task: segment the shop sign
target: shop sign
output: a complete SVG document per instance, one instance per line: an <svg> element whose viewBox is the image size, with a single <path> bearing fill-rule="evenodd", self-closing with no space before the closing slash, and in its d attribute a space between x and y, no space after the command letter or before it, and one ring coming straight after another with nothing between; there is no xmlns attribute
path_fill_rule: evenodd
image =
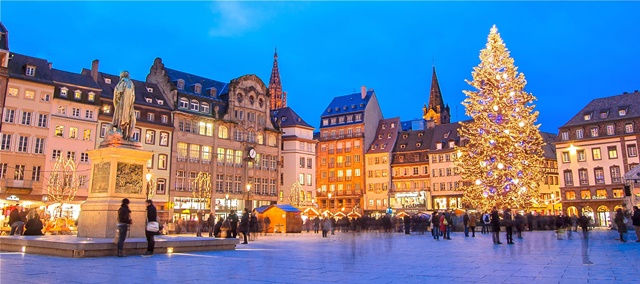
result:
<svg viewBox="0 0 640 284"><path fill-rule="evenodd" d="M19 201L20 199L20 198L14 195L10 195L12 196L8 196L6 199L6 200L11 201Z"/></svg>
<svg viewBox="0 0 640 284"><path fill-rule="evenodd" d="M396 198L411 197L418 197L418 193L414 192L412 193L398 193L396 194Z"/></svg>

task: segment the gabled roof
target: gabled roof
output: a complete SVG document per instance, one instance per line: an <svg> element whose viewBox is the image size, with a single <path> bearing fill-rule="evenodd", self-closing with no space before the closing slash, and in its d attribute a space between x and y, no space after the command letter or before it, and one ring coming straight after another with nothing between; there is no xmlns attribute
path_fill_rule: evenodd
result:
<svg viewBox="0 0 640 284"><path fill-rule="evenodd" d="M33 57L28 56L11 52L9 57L8 70L10 78L16 78L35 82L45 84L53 84L51 74L51 70L49 67L49 62L44 59ZM32 65L36 67L35 76L26 76L26 65Z"/></svg>
<svg viewBox="0 0 640 284"><path fill-rule="evenodd" d="M546 132L540 132L544 142L543 146L542 144L543 154L544 158L549 159L555 160L557 159L556 152L556 148L555 144L553 144L556 139L557 139L557 135L555 134L550 133Z"/></svg>
<svg viewBox="0 0 640 284"><path fill-rule="evenodd" d="M57 69L51 69L52 80L59 83L65 83L74 85L79 86L83 86L89 88L98 89L102 88L90 77L82 74L74 73Z"/></svg>
<svg viewBox="0 0 640 284"><path fill-rule="evenodd" d="M448 141L455 141L457 146L460 139L458 132L458 129L462 126L457 122L445 124L436 125L433 129L433 137L431 145L431 151L438 151L436 146L438 142L442 142L442 146L440 150L450 149Z"/></svg>
<svg viewBox="0 0 640 284"><path fill-rule="evenodd" d="M206 78L196 75L188 73L165 67L166 73L169 77L172 83L177 87L177 82L180 78L185 81L183 90L178 89L178 92L198 97L212 99L219 99L220 95L228 93L228 83L223 82L210 79ZM210 97L208 90L213 87L217 89L216 97ZM193 87L196 83L201 85L201 92L198 94L194 92Z"/></svg>
<svg viewBox="0 0 640 284"><path fill-rule="evenodd" d="M76 73L74 73L56 69L51 69L52 78L56 87L54 91L54 97L65 100L74 101L92 105L100 105L101 88L97 83L93 81L91 77ZM60 96L61 88L68 88L68 94L66 98ZM76 100L74 94L78 90L83 93L80 100ZM87 94L91 93L92 91L95 96L93 101L89 101Z"/></svg>
<svg viewBox="0 0 640 284"><path fill-rule="evenodd" d="M267 209L271 207L271 205L264 205L256 208L253 208L257 211L255 212L262 213L267 210Z"/></svg>
<svg viewBox="0 0 640 284"><path fill-rule="evenodd" d="M153 83L140 81L139 80L131 79L134 83L135 91L136 92L135 105L151 106L162 109L171 110L171 108L157 85ZM102 89L101 97L112 100L115 87L121 78L115 75L99 72L98 75L98 83ZM105 77L111 80L110 84L105 82ZM147 102L147 97L152 99L151 103ZM146 87L152 88L151 93ZM158 102L160 101L164 102L161 104ZM87 68L83 71L86 72Z"/></svg>
<svg viewBox="0 0 640 284"><path fill-rule="evenodd" d="M636 91L633 93L629 93L613 96L595 99L588 104L566 123L562 127L590 124L601 122L613 121L621 119L627 119L640 117L640 92ZM623 116L619 115L619 109L624 109L627 113ZM590 114L590 120L585 120L584 118L586 114ZM601 112L607 112L606 117L601 117Z"/></svg>
<svg viewBox="0 0 640 284"><path fill-rule="evenodd" d="M392 152L397 140L400 129L400 117L385 119L379 121L375 137L366 153L368 154L379 153L388 153Z"/></svg>
<svg viewBox="0 0 640 284"><path fill-rule="evenodd" d="M366 94L364 100L360 92L347 95L343 96L334 97L330 104L325 109L321 116L322 117L328 117L337 115L342 114L362 112L365 110L366 106L374 93L374 91L370 89Z"/></svg>
<svg viewBox="0 0 640 284"><path fill-rule="evenodd" d="M398 136L393 152L401 153L404 152L410 152L430 149L432 137L433 137L433 129L424 129L426 130L403 131L398 133Z"/></svg>
<svg viewBox="0 0 640 284"><path fill-rule="evenodd" d="M293 127L300 126L309 128L314 129L314 127L304 121L292 108L288 107L281 108L271 111L272 118L279 122L280 128L287 127ZM278 123L274 123L275 126Z"/></svg>

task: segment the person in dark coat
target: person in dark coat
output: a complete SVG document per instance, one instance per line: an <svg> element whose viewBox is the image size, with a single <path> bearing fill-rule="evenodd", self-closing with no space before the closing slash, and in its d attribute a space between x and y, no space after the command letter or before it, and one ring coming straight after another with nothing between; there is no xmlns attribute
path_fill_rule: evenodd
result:
<svg viewBox="0 0 640 284"><path fill-rule="evenodd" d="M522 214L518 213L515 217L515 226L517 233L517 238L522 239L522 233L524 229L525 225L524 217Z"/></svg>
<svg viewBox="0 0 640 284"><path fill-rule="evenodd" d="M432 230L432 234L434 239L439 240L440 232L440 228L439 230L440 224L440 217L438 214L438 212L434 212L432 218L431 217L431 222L433 227Z"/></svg>
<svg viewBox="0 0 640 284"><path fill-rule="evenodd" d="M627 233L627 229L626 225L624 221L624 215L621 208L618 208L615 216L614 221L617 227L619 234L621 243L622 242L627 242L624 238L624 234Z"/></svg>
<svg viewBox="0 0 640 284"><path fill-rule="evenodd" d="M314 218L313 223L313 228L315 233L317 234L319 232L320 224L320 220L319 216L316 216L316 218Z"/></svg>
<svg viewBox="0 0 640 284"><path fill-rule="evenodd" d="M145 230L145 235L147 240L148 246L146 251L144 255L149 256L153 255L155 245L155 241L154 237L158 232L149 231ZM147 222L157 222L157 211L155 206L153 205L152 200L147 200L145 201L147 212Z"/></svg>
<svg viewBox="0 0 640 284"><path fill-rule="evenodd" d="M24 235L43 235L42 230L44 227L42 222L38 213L35 213L35 214L32 219L31 219L26 223L25 228Z"/></svg>
<svg viewBox="0 0 640 284"><path fill-rule="evenodd" d="M409 215L405 215L403 219L404 221L404 228L405 234L410 234L411 218Z"/></svg>
<svg viewBox="0 0 640 284"><path fill-rule="evenodd" d="M215 225L214 229L213 236L217 238L221 237L220 235L222 224L223 226L223 221L224 221L222 217L220 217Z"/></svg>
<svg viewBox="0 0 640 284"><path fill-rule="evenodd" d="M250 240L254 241L257 239L258 231L259 233L258 223L257 212L254 208L250 216L249 225L249 234Z"/></svg>
<svg viewBox="0 0 640 284"><path fill-rule="evenodd" d="M231 229L230 230L231 236L232 238L236 238L237 236L238 218L238 217L234 210L231 210L230 214L227 219L228 221L229 219Z"/></svg>
<svg viewBox="0 0 640 284"><path fill-rule="evenodd" d="M465 214L463 216L463 221L464 231L465 237L469 237L469 220L470 220L469 216L467 212L465 212Z"/></svg>
<svg viewBox="0 0 640 284"><path fill-rule="evenodd" d="M211 212L207 220L207 222L209 230L209 237L213 237L214 236L213 232L214 232L215 223L215 219L214 214L215 213Z"/></svg>
<svg viewBox="0 0 640 284"><path fill-rule="evenodd" d="M497 209L498 208L494 206L492 211L491 214L491 224L493 231L493 243L496 244L502 244L499 239L500 225L500 220L499 213Z"/></svg>
<svg viewBox="0 0 640 284"><path fill-rule="evenodd" d="M504 227L505 225L506 234L507 244L514 244L513 239L513 224L514 222L512 213L510 208L506 208L504 212L503 221Z"/></svg>
<svg viewBox="0 0 640 284"><path fill-rule="evenodd" d="M583 239L588 239L588 235L589 219L586 215L582 215L578 220L578 222L580 226L582 229L583 235Z"/></svg>
<svg viewBox="0 0 640 284"><path fill-rule="evenodd" d="M640 242L640 211L638 207L639 206L633 206L634 213L632 217L632 223L635 229L635 231L637 238L636 242Z"/></svg>
<svg viewBox="0 0 640 284"><path fill-rule="evenodd" d="M10 235L14 235L16 232L18 235L22 235L24 226L24 222L21 217L19 209L20 209L19 205L16 205L13 210L11 210L9 217L9 224L11 228Z"/></svg>
<svg viewBox="0 0 640 284"><path fill-rule="evenodd" d="M117 226L118 230L117 255L119 257L125 257L123 250L124 243L127 235L128 228L132 223L131 214L131 210L129 209L129 205L130 201L127 198L123 198L121 206L118 211L118 218L117 222L118 222Z"/></svg>
<svg viewBox="0 0 640 284"><path fill-rule="evenodd" d="M244 244L248 244L249 223L249 213L247 208L245 208L242 215L240 223L238 227L239 233L240 231L243 235L244 242L241 243Z"/></svg>

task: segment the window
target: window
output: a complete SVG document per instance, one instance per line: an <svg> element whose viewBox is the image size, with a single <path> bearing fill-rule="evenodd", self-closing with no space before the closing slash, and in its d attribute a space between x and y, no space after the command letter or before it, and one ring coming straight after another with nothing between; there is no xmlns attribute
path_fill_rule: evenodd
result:
<svg viewBox="0 0 640 284"><path fill-rule="evenodd" d="M576 131L576 135L577 139L582 139L584 137L584 133L583 129L577 129Z"/></svg>
<svg viewBox="0 0 640 284"><path fill-rule="evenodd" d="M201 85L199 84L195 84L194 87L194 91L196 94L200 94L201 92Z"/></svg>
<svg viewBox="0 0 640 284"><path fill-rule="evenodd" d="M59 114L66 115L66 108L67 110L66 106L59 106L58 109L57 113Z"/></svg>
<svg viewBox="0 0 640 284"><path fill-rule="evenodd" d="M568 200L574 200L576 199L576 195L575 191L569 191L565 192L565 198Z"/></svg>
<svg viewBox="0 0 640 284"><path fill-rule="evenodd" d="M204 102L203 102L201 106L201 111L204 113L208 113L210 112L210 108L208 103Z"/></svg>
<svg viewBox="0 0 640 284"><path fill-rule="evenodd" d="M89 179L87 175L79 175L78 178L78 186L81 188L87 188Z"/></svg>
<svg viewBox="0 0 640 284"><path fill-rule="evenodd" d="M591 114L585 114L584 116L584 120L587 121L589 121L591 118Z"/></svg>
<svg viewBox="0 0 640 284"><path fill-rule="evenodd" d="M136 119L139 120L140 118L141 112L139 110L135 110L134 113Z"/></svg>
<svg viewBox="0 0 640 284"><path fill-rule="evenodd" d="M603 168L599 167L600 168L595 168L594 171L595 180L596 184L604 184L605 180L604 179L604 172Z"/></svg>
<svg viewBox="0 0 640 284"><path fill-rule="evenodd" d="M304 157L300 157L299 160L299 166L300 168L304 168L305 166L305 159Z"/></svg>
<svg viewBox="0 0 640 284"><path fill-rule="evenodd" d="M180 98L179 104L179 108L187 109L189 105L189 103L188 99L184 98Z"/></svg>
<svg viewBox="0 0 640 284"><path fill-rule="evenodd" d="M180 79L178 79L177 83L177 87L179 90L183 90L184 88L184 82L185 84L184 80Z"/></svg>
<svg viewBox="0 0 640 284"><path fill-rule="evenodd" d="M147 120L150 121L154 121L155 119L155 114L153 113L147 113Z"/></svg>
<svg viewBox="0 0 640 284"><path fill-rule="evenodd" d="M577 157L578 161L585 161L586 159L585 150L577 150ZM564 153L563 154L564 156Z"/></svg>
<svg viewBox="0 0 640 284"><path fill-rule="evenodd" d="M167 169L167 157L169 157L165 154L160 154L158 157L158 169L165 170Z"/></svg>
<svg viewBox="0 0 640 284"><path fill-rule="evenodd" d="M39 114L38 122L37 126L40 127L46 128L47 126L47 120L48 116L45 114Z"/></svg>
<svg viewBox="0 0 640 284"><path fill-rule="evenodd" d="M570 159L569 152L562 152L562 161L565 163L569 163L570 161Z"/></svg>
<svg viewBox="0 0 640 284"><path fill-rule="evenodd" d="M588 190L582 190L581 193L581 199L591 199L591 192Z"/></svg>
<svg viewBox="0 0 640 284"><path fill-rule="evenodd" d="M200 145L194 144L190 144L190 151L189 153L190 161L194 162L198 162L200 157Z"/></svg>
<svg viewBox="0 0 640 284"><path fill-rule="evenodd" d="M102 109L103 113L108 114L110 113L111 107L110 105L103 105Z"/></svg>
<svg viewBox="0 0 640 284"><path fill-rule="evenodd" d="M573 185L573 180L572 171L570 170L565 170L564 173L565 186L569 186Z"/></svg>
<svg viewBox="0 0 640 284"><path fill-rule="evenodd" d="M226 126L220 126L219 129L218 134L218 138L224 139L228 139L228 130Z"/></svg>
<svg viewBox="0 0 640 284"><path fill-rule="evenodd" d="M186 157L187 155L187 144L183 142L178 142L177 145L178 150L177 152L179 162L182 158L183 161Z"/></svg>
<svg viewBox="0 0 640 284"><path fill-rule="evenodd" d="M155 142L155 131L153 130L146 130L145 137L145 143L148 144L154 144Z"/></svg>
<svg viewBox="0 0 640 284"><path fill-rule="evenodd" d="M626 109L619 109L618 112L619 116L625 116L626 114Z"/></svg>
<svg viewBox="0 0 640 284"><path fill-rule="evenodd" d="M7 163L0 163L0 179L5 179L7 177L7 173L8 165Z"/></svg>
<svg viewBox="0 0 640 284"><path fill-rule="evenodd" d="M613 183L621 182L621 178L620 167L618 166L611 166L610 169L611 179Z"/></svg>
<svg viewBox="0 0 640 284"><path fill-rule="evenodd" d="M27 166L23 165L16 165L15 167L14 176L14 180L24 180L25 168Z"/></svg>
<svg viewBox="0 0 640 284"><path fill-rule="evenodd" d="M91 141L91 131L92 133L91 129L85 129L83 132L83 140L86 141Z"/></svg>
<svg viewBox="0 0 640 284"><path fill-rule="evenodd" d="M615 146L610 146L606 149L608 149L608 153L609 159L616 159L618 158L617 151L617 147Z"/></svg>
<svg viewBox="0 0 640 284"><path fill-rule="evenodd" d="M625 126L625 133L633 133L633 123L626 123Z"/></svg>
<svg viewBox="0 0 640 284"><path fill-rule="evenodd" d="M67 159L69 159L75 161L75 152L73 151L67 151Z"/></svg>
<svg viewBox="0 0 640 284"><path fill-rule="evenodd" d="M592 148L592 159L595 160L601 160L601 153L600 148Z"/></svg>
<svg viewBox="0 0 640 284"><path fill-rule="evenodd" d="M69 130L69 138L72 139L77 139L78 133L78 128L74 127L70 127Z"/></svg>
<svg viewBox="0 0 640 284"><path fill-rule="evenodd" d="M58 125L56 125L55 132L55 134L54 135L58 137L63 137L64 133L64 126Z"/></svg>
<svg viewBox="0 0 640 284"><path fill-rule="evenodd" d="M57 160L60 156L61 158L61 150L53 150L52 153L52 160Z"/></svg>
<svg viewBox="0 0 640 284"><path fill-rule="evenodd" d="M25 136L19 136L18 143L17 152L22 152L26 153L28 148L28 143L29 137Z"/></svg>
<svg viewBox="0 0 640 284"><path fill-rule="evenodd" d="M88 119L93 119L93 113L95 113L91 110L86 110L85 113L85 118Z"/></svg>
<svg viewBox="0 0 640 284"><path fill-rule="evenodd" d="M3 121L7 123L14 123L15 114L15 110L13 109L5 109Z"/></svg>
<svg viewBox="0 0 640 284"><path fill-rule="evenodd" d="M94 102L95 100L95 93L91 92L88 95L88 101L90 102Z"/></svg>
<svg viewBox="0 0 640 284"><path fill-rule="evenodd" d="M32 169L32 178L31 176L32 181L40 181L41 171L41 166L33 166Z"/></svg>
<svg viewBox="0 0 640 284"><path fill-rule="evenodd" d="M168 141L169 133L167 132L160 132L160 140L159 145L162 146L168 146Z"/></svg>
<svg viewBox="0 0 640 284"><path fill-rule="evenodd" d="M9 88L8 93L9 97L10 96L16 97L17 96L19 91L18 90L17 88Z"/></svg>
<svg viewBox="0 0 640 284"><path fill-rule="evenodd" d="M28 76L32 77L35 76L35 72L36 68L35 66L28 65L26 68L25 75Z"/></svg>
<svg viewBox="0 0 640 284"><path fill-rule="evenodd" d="M80 100L81 98L81 93L82 95L81 91L77 90L74 93L74 97L76 100Z"/></svg>
<svg viewBox="0 0 640 284"><path fill-rule="evenodd" d="M579 181L580 185L588 185L588 174L586 169L579 169L578 171L579 177Z"/></svg>
<svg viewBox="0 0 640 284"><path fill-rule="evenodd" d="M237 141L243 141L243 134L242 130L241 130L237 128L236 128L234 132L234 140Z"/></svg>
<svg viewBox="0 0 640 284"><path fill-rule="evenodd" d="M82 152L80 158L80 162L84 163L88 163L89 162L89 158L88 153L84 152Z"/></svg>
<svg viewBox="0 0 640 284"><path fill-rule="evenodd" d="M66 99L67 95L68 89L63 87L63 88L60 89L60 95L61 97L65 97Z"/></svg>
<svg viewBox="0 0 640 284"><path fill-rule="evenodd" d="M31 120L32 114L31 112L23 111L22 113L22 117L21 124L24 125L31 125Z"/></svg>
<svg viewBox="0 0 640 284"><path fill-rule="evenodd" d="M158 179L157 181L157 185L156 194L162 195L166 194L166 180L164 179Z"/></svg>
<svg viewBox="0 0 640 284"><path fill-rule="evenodd" d="M211 154L212 149L211 146L202 146L202 159L203 163L210 163L211 159Z"/></svg>
<svg viewBox="0 0 640 284"><path fill-rule="evenodd" d="M190 110L195 111L199 111L199 105L200 105L198 101L196 100L191 100L191 106Z"/></svg>
<svg viewBox="0 0 640 284"><path fill-rule="evenodd" d="M168 116L166 115L162 115L161 118L161 122L164 123L168 123Z"/></svg>
<svg viewBox="0 0 640 284"><path fill-rule="evenodd" d="M614 135L615 133L615 126L613 125L607 125L606 127L606 131L607 135Z"/></svg>
<svg viewBox="0 0 640 284"><path fill-rule="evenodd" d="M630 144L632 145L627 145L627 153L628 157L637 157L638 153L637 154L637 149L636 144Z"/></svg>
<svg viewBox="0 0 640 284"><path fill-rule="evenodd" d="M80 109L78 108L72 108L72 116L76 117L80 117Z"/></svg>
<svg viewBox="0 0 640 284"><path fill-rule="evenodd" d="M50 94L43 94L42 97L41 101L42 100L44 102L49 102L50 100Z"/></svg>
<svg viewBox="0 0 640 284"><path fill-rule="evenodd" d="M107 84L111 84L111 78L104 78L105 83Z"/></svg>
<svg viewBox="0 0 640 284"><path fill-rule="evenodd" d="M277 143L275 135L271 134L268 137L268 145L274 147L276 146L276 141Z"/></svg>
<svg viewBox="0 0 640 284"><path fill-rule="evenodd" d="M35 138L34 145L34 149L33 153L38 154L43 154L44 152L44 146L45 138Z"/></svg>
<svg viewBox="0 0 640 284"><path fill-rule="evenodd" d="M613 198L624 198L624 196L623 189L614 189L612 190Z"/></svg>
<svg viewBox="0 0 640 284"><path fill-rule="evenodd" d="M25 98L28 99L33 100L35 97L35 92L27 90L25 92Z"/></svg>
<svg viewBox="0 0 640 284"><path fill-rule="evenodd" d="M599 130L598 127L592 127L590 131L591 135L591 137L598 137L599 134L598 131Z"/></svg>
<svg viewBox="0 0 640 284"><path fill-rule="evenodd" d="M100 135L101 138L105 137L106 133L106 130L107 124L103 124L105 123L101 124Z"/></svg>
<svg viewBox="0 0 640 284"><path fill-rule="evenodd" d="M153 99L151 98L145 98L145 101L148 103L152 103L153 101Z"/></svg>

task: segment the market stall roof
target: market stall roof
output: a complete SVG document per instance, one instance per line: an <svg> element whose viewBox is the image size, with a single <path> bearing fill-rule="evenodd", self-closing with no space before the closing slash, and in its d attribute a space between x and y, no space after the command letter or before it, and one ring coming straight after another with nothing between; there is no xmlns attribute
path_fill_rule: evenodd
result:
<svg viewBox="0 0 640 284"><path fill-rule="evenodd" d="M326 210L322 212L321 215L326 215L331 216L335 215L329 210Z"/></svg>
<svg viewBox="0 0 640 284"><path fill-rule="evenodd" d="M286 212L300 212L302 211L292 205L286 204L279 204L277 205L272 205L268 208L265 211L274 207L276 207Z"/></svg>
<svg viewBox="0 0 640 284"><path fill-rule="evenodd" d="M261 206L254 209L259 213L263 213L266 209L270 207L272 205L265 205Z"/></svg>
<svg viewBox="0 0 640 284"><path fill-rule="evenodd" d="M349 212L351 213L347 214L349 217L356 216L361 217L362 215L357 212Z"/></svg>
<svg viewBox="0 0 640 284"><path fill-rule="evenodd" d="M321 215L313 208L306 208L303 212L304 214L308 214L311 213L317 215Z"/></svg>
<svg viewBox="0 0 640 284"><path fill-rule="evenodd" d="M624 178L625 180L629 180L640 181L640 165L638 165L631 169L629 172L625 173Z"/></svg>
<svg viewBox="0 0 640 284"><path fill-rule="evenodd" d="M333 216L337 216L342 217L347 216L342 212L338 212Z"/></svg>

